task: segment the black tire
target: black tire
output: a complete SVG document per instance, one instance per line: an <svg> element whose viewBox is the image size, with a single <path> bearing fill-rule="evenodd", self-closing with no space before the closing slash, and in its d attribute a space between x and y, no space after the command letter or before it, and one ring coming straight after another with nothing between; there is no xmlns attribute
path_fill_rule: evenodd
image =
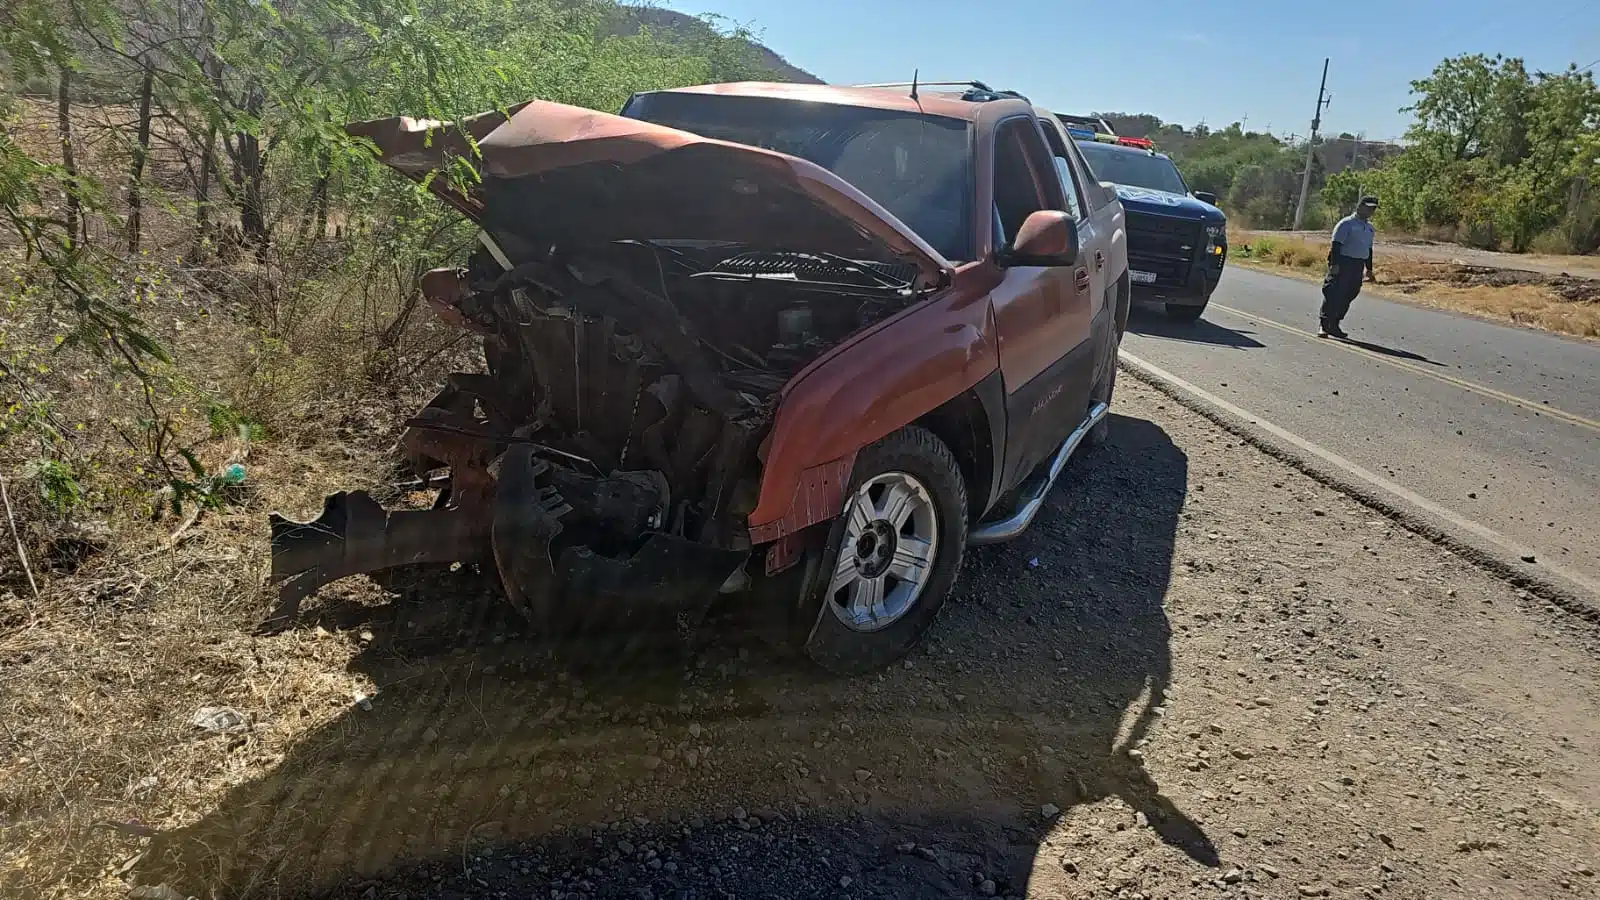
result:
<svg viewBox="0 0 1600 900"><path fill-rule="evenodd" d="M1206 304L1192 306L1167 303L1165 307L1166 316L1171 320L1178 322L1191 323L1198 321L1204 313Z"/></svg>
<svg viewBox="0 0 1600 900"><path fill-rule="evenodd" d="M1112 345L1105 354L1091 392L1089 405L1090 411L1099 403L1105 403L1108 407L1112 406L1118 368L1117 361L1118 350L1120 346L1120 336L1113 332L1108 338ZM1110 417L1109 412L1088 434L1085 439L1086 449L1095 449L1109 442Z"/></svg>
<svg viewBox="0 0 1600 900"><path fill-rule="evenodd" d="M946 601L958 575L967 537L967 490L960 468L947 446L928 430L908 425L867 448L858 455L846 497L850 504L863 484L893 471L912 475L926 490L935 510L938 541L928 579L910 607L901 617L877 631L860 631L847 626L829 606L828 587L837 564L848 516L843 514L833 521L819 564L812 571L797 611L795 643L809 659L824 669L840 675L858 675L885 667L905 655L919 642Z"/></svg>
<svg viewBox="0 0 1600 900"><path fill-rule="evenodd" d="M1126 333L1131 309L1131 284L1129 276L1126 272L1119 278L1113 299L1115 303L1115 329L1118 343Z"/></svg>

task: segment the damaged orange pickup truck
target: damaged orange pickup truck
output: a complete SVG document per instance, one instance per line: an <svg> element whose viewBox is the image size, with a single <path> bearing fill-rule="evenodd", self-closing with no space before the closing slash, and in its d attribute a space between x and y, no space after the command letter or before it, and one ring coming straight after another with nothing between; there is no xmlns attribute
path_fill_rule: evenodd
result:
<svg viewBox="0 0 1600 900"><path fill-rule="evenodd" d="M509 598L542 632L578 643L613 634L612 654L652 632L686 635L720 597L760 612L771 631L827 669L860 673L892 662L919 641L953 587L966 546L1007 540L1026 528L1079 444L1104 438L1127 299L1099 246L1081 247L1082 234L1120 229L1120 205L1063 192L1099 187L1043 132L1040 112L1018 95L975 88L961 93L778 84L731 84L637 94L619 116L542 101L449 124L400 118L350 125L388 165L421 182L481 227L480 247L462 268L429 272L423 292L438 315L481 336L485 371L456 374L408 425L400 444L419 478L440 488L431 509L386 510L364 492L336 493L309 524L272 516L273 575L280 589L276 621L292 621L304 596L343 576L403 565L464 562L495 570ZM482 176L469 184L433 175L465 160Z"/></svg>

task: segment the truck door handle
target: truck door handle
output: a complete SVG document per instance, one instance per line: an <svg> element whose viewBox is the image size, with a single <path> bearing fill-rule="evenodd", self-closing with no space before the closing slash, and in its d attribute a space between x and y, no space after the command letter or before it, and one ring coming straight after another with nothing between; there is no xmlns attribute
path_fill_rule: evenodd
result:
<svg viewBox="0 0 1600 900"><path fill-rule="evenodd" d="M1091 285L1090 276L1088 269L1080 267L1075 270L1075 282L1078 289L1082 291L1088 291Z"/></svg>

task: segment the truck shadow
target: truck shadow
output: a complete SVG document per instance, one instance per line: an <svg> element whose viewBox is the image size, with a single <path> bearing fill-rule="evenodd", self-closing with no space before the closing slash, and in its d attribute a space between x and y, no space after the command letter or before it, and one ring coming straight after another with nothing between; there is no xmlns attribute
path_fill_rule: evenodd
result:
<svg viewBox="0 0 1600 900"><path fill-rule="evenodd" d="M1147 337L1153 337L1239 349L1258 349L1266 346L1248 331L1233 329L1202 318L1193 322L1176 322L1165 317L1161 312L1145 307L1135 306L1130 313L1128 329L1131 333Z"/></svg>
<svg viewBox="0 0 1600 900"><path fill-rule="evenodd" d="M1201 866L1216 866L1218 853L1203 829L1166 798L1131 751L1160 726L1172 677L1171 628L1164 606L1188 475L1186 456L1151 422L1117 416L1109 445L1075 462L1034 527L1014 544L971 552L958 591L921 650L887 673L860 679L826 678L797 663L778 660L742 633L724 630L687 662L662 662L584 681L553 666L471 576L392 585L398 598L367 622L352 607L324 606L321 622L371 633L351 668L372 677L380 693L299 740L270 774L237 787L204 819L154 838L135 878L202 896L637 896L838 896L905 897L968 896L987 879L998 896L1026 894L1031 884L1093 882L1092 862L1073 858L1074 835L1112 828L1177 848Z"/></svg>

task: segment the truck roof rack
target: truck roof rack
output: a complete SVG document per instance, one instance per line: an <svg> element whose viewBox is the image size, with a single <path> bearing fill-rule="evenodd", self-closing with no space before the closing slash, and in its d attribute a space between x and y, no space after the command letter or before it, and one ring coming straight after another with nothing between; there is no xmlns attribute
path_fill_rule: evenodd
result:
<svg viewBox="0 0 1600 900"><path fill-rule="evenodd" d="M1054 114L1066 125L1069 126L1069 130L1073 127L1090 132L1091 136L1095 134L1108 134L1116 137L1114 129L1104 118L1099 116L1070 114L1058 112Z"/></svg>
<svg viewBox="0 0 1600 900"><path fill-rule="evenodd" d="M970 102L984 102L1002 99L1019 99L1025 102L1032 102L1024 95L1015 91L997 90L978 80L954 81L919 81L913 82L894 82L859 84L853 86L859 88L964 87L968 89L961 94L961 99Z"/></svg>
<svg viewBox="0 0 1600 900"><path fill-rule="evenodd" d="M871 83L853 85L853 87L863 88L924 87L969 87L984 90L989 90L988 86L981 81L973 80L951 81L919 81Z"/></svg>

